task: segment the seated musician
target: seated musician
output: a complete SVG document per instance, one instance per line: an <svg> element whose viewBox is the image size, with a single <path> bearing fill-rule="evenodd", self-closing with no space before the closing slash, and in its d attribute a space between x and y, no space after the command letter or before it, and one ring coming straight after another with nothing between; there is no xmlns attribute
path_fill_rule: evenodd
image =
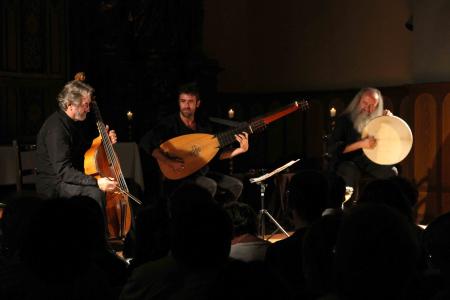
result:
<svg viewBox="0 0 450 300"><path fill-rule="evenodd" d="M143 150L154 158L160 163L165 164L175 172L183 172L185 165L183 159L179 158L168 157L160 148L161 143L178 136L195 133L212 133L211 124L205 119L198 117L197 111L201 103L198 92L195 86L192 84L181 87L178 92L178 97L179 111L165 118L151 130L146 133L140 141L140 145ZM202 169L187 177L180 180L165 181L165 196L183 182L189 181L205 188L214 196L218 188L226 191L229 197L228 201L236 201L240 196L243 189L243 185L241 181L236 178L217 172L212 172L206 164ZM236 140L240 147L221 152L220 159L227 159L246 152L249 146L248 141L248 134L244 132L235 136Z"/></svg>
<svg viewBox="0 0 450 300"><path fill-rule="evenodd" d="M74 80L67 83L57 97L59 109L46 119L37 136L37 181L36 186L38 192L50 198L58 197L67 198L75 196L87 196L97 201L104 210L105 206L105 197L103 192L115 190L117 185L115 180L104 177L98 179L84 174L84 154L90 148L93 138L99 133L91 127L92 123L87 120L87 115L90 110L91 97L94 91L92 87L78 80ZM117 143L117 137L112 129L108 134L112 143Z"/></svg>
<svg viewBox="0 0 450 300"><path fill-rule="evenodd" d="M362 132L364 128L370 120L376 117L384 115L393 115L390 111L383 109L383 99L379 90L374 88L367 87L360 90L341 115L337 118L334 130L328 140L328 152L331 156L330 165L330 171L335 172L343 178L348 186L354 188L354 195L353 200L356 201L358 186L362 175L366 175L376 178L388 178L397 175L397 169L393 166L376 164L367 158L362 151L363 148L371 149L375 147L377 142L375 138L370 136L361 139Z"/></svg>

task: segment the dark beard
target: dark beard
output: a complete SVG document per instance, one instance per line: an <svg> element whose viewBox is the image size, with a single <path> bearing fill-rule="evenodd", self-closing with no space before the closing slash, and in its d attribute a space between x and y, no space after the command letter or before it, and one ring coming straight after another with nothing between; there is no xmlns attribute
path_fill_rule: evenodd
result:
<svg viewBox="0 0 450 300"><path fill-rule="evenodd" d="M189 112L185 112L181 110L180 112L183 117L188 119L193 118L194 114L194 112L190 111Z"/></svg>

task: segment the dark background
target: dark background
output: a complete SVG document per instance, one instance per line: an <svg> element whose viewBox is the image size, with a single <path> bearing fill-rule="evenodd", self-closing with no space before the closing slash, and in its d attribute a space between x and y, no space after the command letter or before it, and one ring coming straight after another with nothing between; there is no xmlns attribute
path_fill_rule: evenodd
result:
<svg viewBox="0 0 450 300"><path fill-rule="evenodd" d="M423 204L419 215L434 215L450 210L450 145L447 141L450 134L450 61L449 2L444 0L429 1L385 0L368 1L348 0L307 1L285 0L276 2L265 0L184 0L79 0L0 0L0 144L9 145L13 139L33 140L43 122L56 108L56 95L66 81L71 80L76 72L85 71L89 83L96 89L96 97L105 122L117 131L121 141L136 141L162 117L176 110L176 89L180 84L196 82L201 92L203 114L226 119L229 108L235 109L237 121L245 121L277 109L299 99L306 99L311 103L307 113L294 113L270 125L265 132L252 136L250 152L233 160L236 172L245 172L250 169L273 168L299 157L304 163L321 164L323 152L323 136L329 132L330 124L329 109L334 106L339 114L361 86L374 86L380 89L385 97L388 108L408 122L413 132L415 141L412 152L401 164L404 176L417 182ZM133 120L127 120L127 111L133 111Z"/></svg>

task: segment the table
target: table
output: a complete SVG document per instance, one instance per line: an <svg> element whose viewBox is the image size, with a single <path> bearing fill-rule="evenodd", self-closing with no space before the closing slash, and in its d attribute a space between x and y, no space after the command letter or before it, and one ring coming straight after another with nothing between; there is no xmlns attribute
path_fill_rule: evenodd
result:
<svg viewBox="0 0 450 300"><path fill-rule="evenodd" d="M122 143L115 143L114 147L120 163L123 175L127 179L132 179L140 188L143 192L145 188L141 161L139 149L138 145L134 142L124 142Z"/></svg>
<svg viewBox="0 0 450 300"><path fill-rule="evenodd" d="M133 142L125 142L123 143L116 143L114 147L121 165L123 175L127 179L133 180L143 192L145 188L141 162L138 145ZM0 146L0 185L16 185L16 164L14 150L12 146L2 145L4 146ZM35 152L26 152L22 154L22 164L24 168L32 167L35 166ZM24 177L24 184L34 183L35 179L34 175Z"/></svg>

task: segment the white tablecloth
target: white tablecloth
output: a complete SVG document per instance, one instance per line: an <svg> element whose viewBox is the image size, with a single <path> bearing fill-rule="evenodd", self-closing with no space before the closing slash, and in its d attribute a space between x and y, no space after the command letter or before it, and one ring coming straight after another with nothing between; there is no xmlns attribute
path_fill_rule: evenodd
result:
<svg viewBox="0 0 450 300"><path fill-rule="evenodd" d="M123 174L126 179L132 179L144 191L144 182L141 161L138 147L136 143L127 142L125 143L118 143L114 145L115 150L118 156L121 166ZM14 185L16 182L16 165L14 151L12 146L0 146L0 185ZM35 164L35 152L26 152L22 154L22 162L23 168L33 167ZM31 183L35 181L34 176L30 176L24 179L24 183Z"/></svg>
<svg viewBox="0 0 450 300"><path fill-rule="evenodd" d="M123 175L127 179L133 179L136 184L144 191L144 181L141 160L138 145L133 142L125 142L123 143L115 143L114 147L119 159Z"/></svg>

